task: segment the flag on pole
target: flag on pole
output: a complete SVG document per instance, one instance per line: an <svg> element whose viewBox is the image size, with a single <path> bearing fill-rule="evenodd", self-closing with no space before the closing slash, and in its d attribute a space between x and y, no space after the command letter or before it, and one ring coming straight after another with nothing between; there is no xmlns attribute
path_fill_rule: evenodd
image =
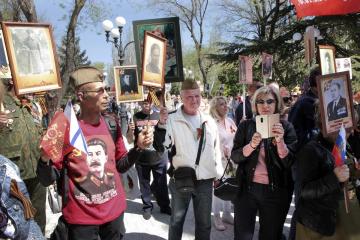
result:
<svg viewBox="0 0 360 240"><path fill-rule="evenodd" d="M69 100L64 111L64 114L67 119L69 123L69 139L70 145L76 149L80 150L82 152L87 154L88 153L87 148L86 141L83 135L82 131L80 127L72 105L70 101Z"/></svg>
<svg viewBox="0 0 360 240"><path fill-rule="evenodd" d="M341 166L344 164L345 164L346 152L346 132L343 124L340 129L334 146L332 152L333 157L334 155L335 161L335 165L336 167Z"/></svg>
<svg viewBox="0 0 360 240"><path fill-rule="evenodd" d="M75 152L77 156L87 156L87 148L86 141L79 125L74 111L71 102L69 101L66 106L64 112L57 112L53 118L43 138L42 138L40 146L47 155L48 155L54 164L62 160L64 156L71 152Z"/></svg>
<svg viewBox="0 0 360 240"><path fill-rule="evenodd" d="M295 6L297 15L298 18L302 18L308 16L316 16L337 15L343 15L353 13L360 12L360 0L291 0L292 4Z"/></svg>

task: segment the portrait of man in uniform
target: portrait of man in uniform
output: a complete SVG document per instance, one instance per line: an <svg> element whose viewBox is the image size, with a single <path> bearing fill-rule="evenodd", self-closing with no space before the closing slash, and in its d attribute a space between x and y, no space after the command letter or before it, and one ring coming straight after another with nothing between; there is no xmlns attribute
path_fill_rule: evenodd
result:
<svg viewBox="0 0 360 240"><path fill-rule="evenodd" d="M80 191L75 191L75 196L82 199L93 203L97 203L97 201L106 201L111 199L106 195L99 197L98 193L99 194L103 194L110 190L115 190L114 172L105 171L105 165L108 159L107 152L107 147L104 141L99 138L93 138L87 142L87 146L88 154L86 160L86 164L89 170L87 176L83 179L79 179L79 187L85 190L88 194L85 200ZM96 198L92 197L97 194Z"/></svg>
<svg viewBox="0 0 360 240"><path fill-rule="evenodd" d="M329 89L328 90L330 93L331 100L327 105L327 111L328 121L331 121L347 117L348 116L347 105L346 99L341 95L341 89L344 89L343 88L339 82L332 82Z"/></svg>

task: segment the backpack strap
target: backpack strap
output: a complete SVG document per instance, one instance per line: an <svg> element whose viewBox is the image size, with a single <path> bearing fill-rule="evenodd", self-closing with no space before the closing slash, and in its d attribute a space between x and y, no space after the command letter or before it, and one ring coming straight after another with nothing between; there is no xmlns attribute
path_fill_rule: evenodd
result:
<svg viewBox="0 0 360 240"><path fill-rule="evenodd" d="M117 120L114 116L108 115L103 115L105 122L110 133L112 137L114 143L116 143L117 137Z"/></svg>

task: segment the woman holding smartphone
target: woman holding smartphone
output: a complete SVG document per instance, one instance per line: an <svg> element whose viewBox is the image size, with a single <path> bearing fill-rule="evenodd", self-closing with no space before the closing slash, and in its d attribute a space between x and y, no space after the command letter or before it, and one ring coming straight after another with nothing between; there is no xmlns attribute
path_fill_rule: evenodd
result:
<svg viewBox="0 0 360 240"><path fill-rule="evenodd" d="M291 166L294 160L293 152L296 144L296 133L291 123L283 120L274 124L271 128L274 137L263 139L260 133L256 132L256 123L255 119L250 119L240 123L234 139L234 144L231 155L231 159L238 164L237 173L241 188L240 192L234 202L235 223L234 224L234 240L252 240L255 225L257 212L258 212L260 225L259 236L259 240L277 240L281 239L283 226L290 205L293 188L293 182L291 176ZM254 95L252 105L253 112L257 115L265 115L280 114L283 107L279 92L267 86L264 86L257 90Z"/></svg>

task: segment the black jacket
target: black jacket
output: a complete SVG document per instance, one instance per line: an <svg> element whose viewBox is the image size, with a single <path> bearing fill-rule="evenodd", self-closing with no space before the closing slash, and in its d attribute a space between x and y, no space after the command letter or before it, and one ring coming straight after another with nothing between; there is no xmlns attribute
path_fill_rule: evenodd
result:
<svg viewBox="0 0 360 240"><path fill-rule="evenodd" d="M298 153L296 162L297 168L297 177L296 184L299 190L299 200L296 211L297 219L300 223L314 231L326 236L333 235L335 231L336 219L336 211L338 207L338 201L341 196L340 184L333 171L334 167L334 159L331 153L333 145L320 136L318 140L312 140Z"/></svg>
<svg viewBox="0 0 360 240"><path fill-rule="evenodd" d="M286 121L281 121L284 129L284 141L289 151L288 155L282 160L278 155L276 145L272 142L273 138L264 139L265 155L265 161L268 173L269 183L273 189L278 187L283 188L288 188L292 189L293 185L291 175L291 170L290 168L293 163L294 157L294 149L296 145L296 134L292 124ZM253 135L256 131L256 124L254 119L243 121L240 125L239 124L234 140L234 144L231 155L232 160L239 165L237 169L237 177L240 181L242 187L249 187L252 182L258 160L260 149L259 145L247 158L243 154L243 147L251 141Z"/></svg>

